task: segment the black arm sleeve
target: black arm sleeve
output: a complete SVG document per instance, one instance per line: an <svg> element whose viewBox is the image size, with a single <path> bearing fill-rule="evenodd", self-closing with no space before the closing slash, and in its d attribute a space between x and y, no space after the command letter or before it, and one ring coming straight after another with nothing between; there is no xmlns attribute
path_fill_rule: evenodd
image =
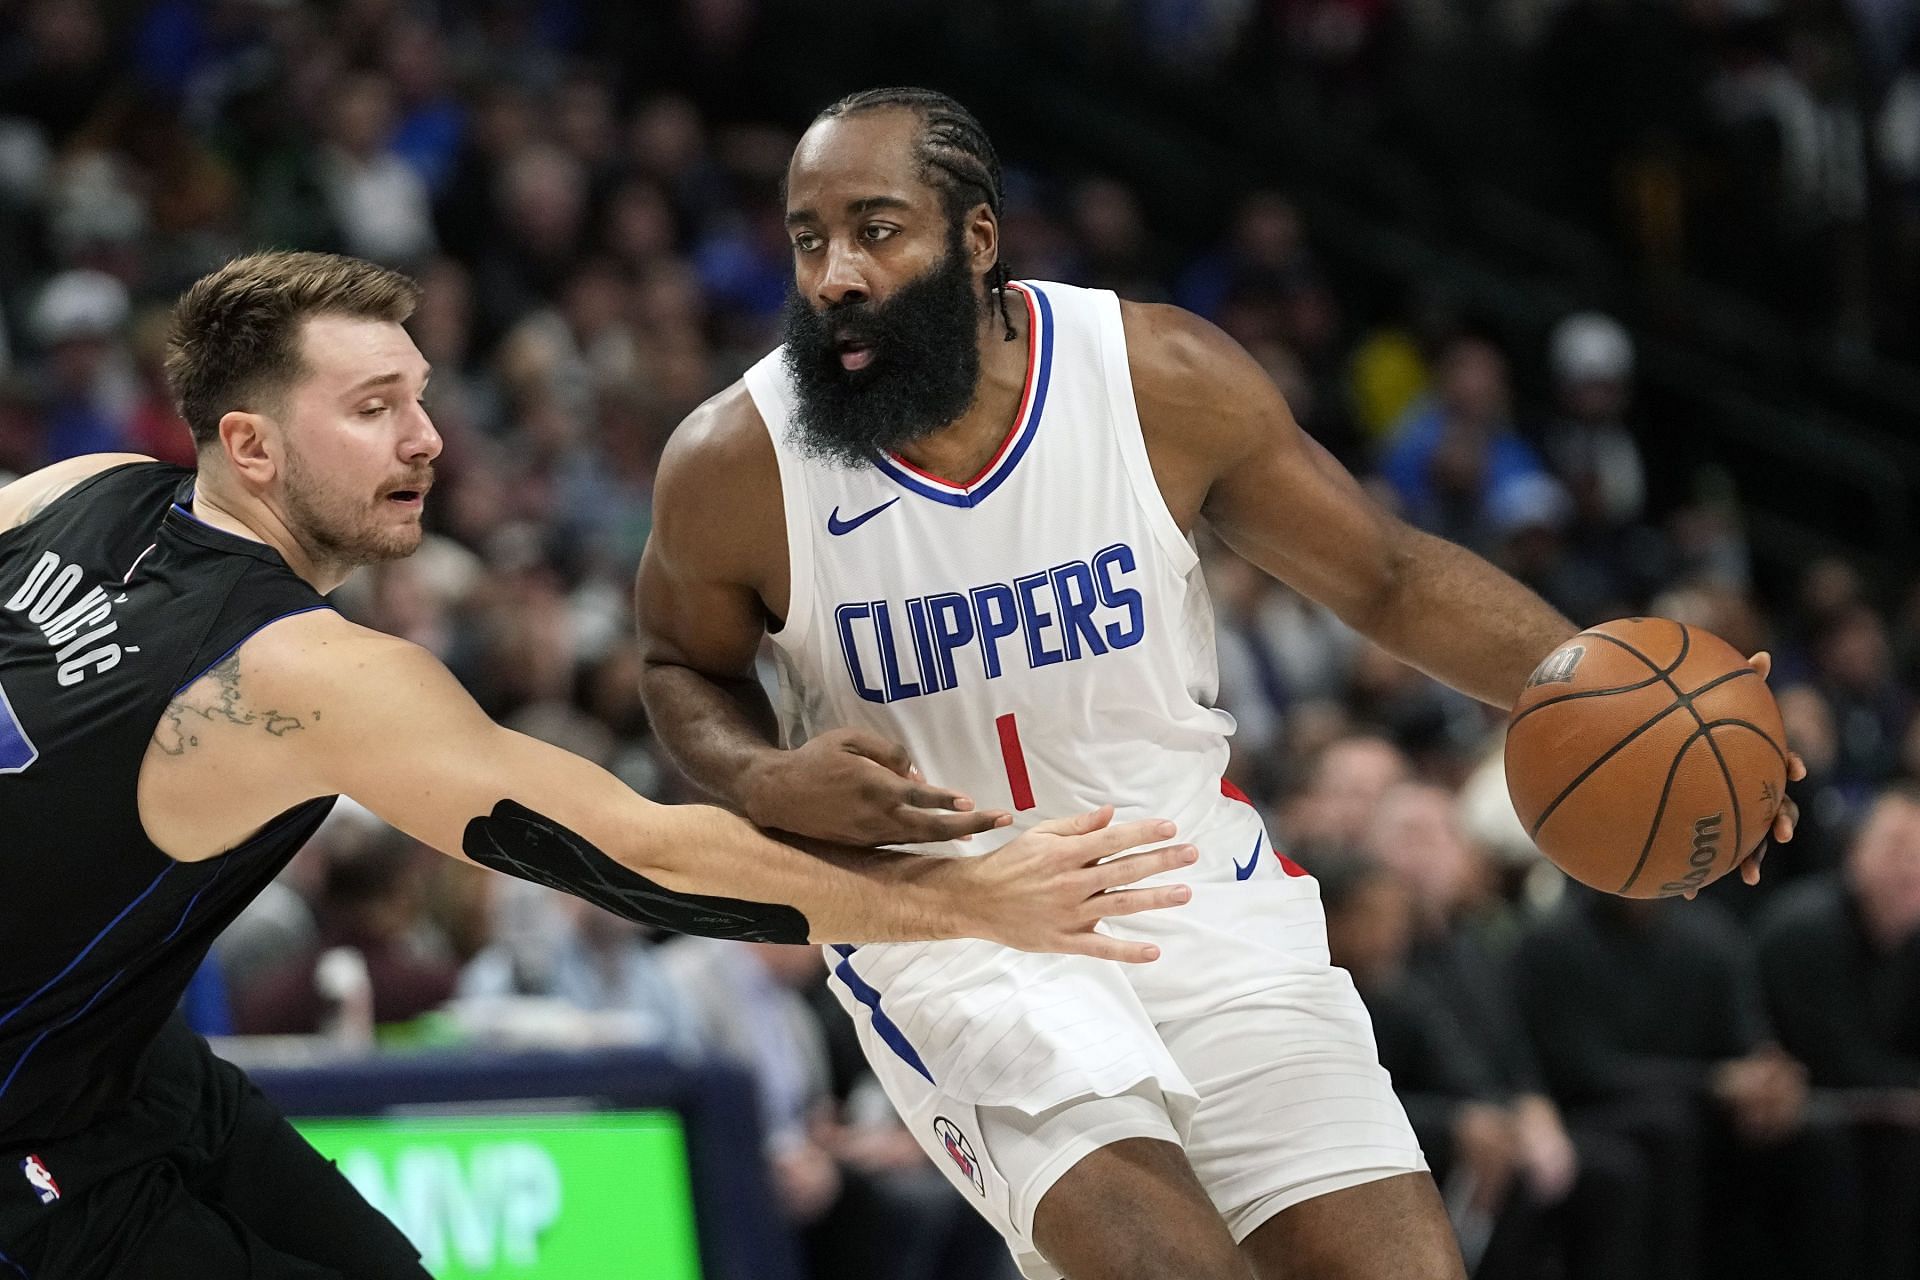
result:
<svg viewBox="0 0 1920 1280"><path fill-rule="evenodd" d="M671 891L617 862L570 829L513 801L502 799L489 815L472 819L463 833L463 852L478 865L577 896L624 918L675 932L735 940L794 944L807 942L811 927L803 913L791 906Z"/></svg>

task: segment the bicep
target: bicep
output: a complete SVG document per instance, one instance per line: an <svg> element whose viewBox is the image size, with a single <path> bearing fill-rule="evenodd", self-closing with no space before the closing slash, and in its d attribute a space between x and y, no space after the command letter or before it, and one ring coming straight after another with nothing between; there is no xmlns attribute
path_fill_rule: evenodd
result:
<svg viewBox="0 0 1920 1280"><path fill-rule="evenodd" d="M1242 557L1353 623L1365 620L1388 596L1404 562L1406 527L1376 504L1334 458L1298 426L1286 402L1264 370L1228 335L1200 318L1171 307L1129 304L1123 313L1141 421L1162 489L1175 513L1198 514Z"/></svg>
<svg viewBox="0 0 1920 1280"><path fill-rule="evenodd" d="M1222 539L1245 559L1351 622L1366 618L1391 593L1404 557L1405 526L1371 499L1353 476L1319 444L1297 426L1275 390L1250 394L1257 414L1247 455L1216 478L1202 512Z"/></svg>
<svg viewBox="0 0 1920 1280"><path fill-rule="evenodd" d="M649 667L664 665L684 666L715 676L744 675L751 672L766 625L766 614L758 593L743 584L727 581L703 570L691 557L671 552L657 531L643 553L636 579L635 598L637 630L643 661Z"/></svg>
<svg viewBox="0 0 1920 1280"><path fill-rule="evenodd" d="M509 800L545 816L618 859L637 850L653 805L591 761L494 723L442 665L423 649L397 641L369 646L345 661L336 659L321 690L322 717L303 746L324 788L350 797L392 825L444 853L463 857L467 826Z"/></svg>

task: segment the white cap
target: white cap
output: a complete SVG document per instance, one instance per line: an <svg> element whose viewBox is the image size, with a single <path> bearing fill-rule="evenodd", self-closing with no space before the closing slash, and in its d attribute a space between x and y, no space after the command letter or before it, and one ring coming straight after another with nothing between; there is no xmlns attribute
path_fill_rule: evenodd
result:
<svg viewBox="0 0 1920 1280"><path fill-rule="evenodd" d="M1610 317L1598 312L1581 312L1566 316L1554 329L1550 345L1552 366L1558 380L1571 383L1624 381L1633 375L1634 353L1632 341L1624 327Z"/></svg>
<svg viewBox="0 0 1920 1280"><path fill-rule="evenodd" d="M42 289L33 307L32 322L35 335L44 345L53 345L70 339L107 336L116 332L126 323L129 312L129 298L125 286L113 276L96 270L75 269L58 274Z"/></svg>

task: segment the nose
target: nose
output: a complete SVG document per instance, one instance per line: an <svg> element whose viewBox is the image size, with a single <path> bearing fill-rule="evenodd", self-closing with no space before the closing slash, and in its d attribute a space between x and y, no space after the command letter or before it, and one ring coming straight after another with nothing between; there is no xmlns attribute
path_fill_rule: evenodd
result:
<svg viewBox="0 0 1920 1280"><path fill-rule="evenodd" d="M830 307L866 301L869 296L869 290L864 274L864 257L854 249L835 241L826 246L823 271L816 287L816 293L820 301Z"/></svg>
<svg viewBox="0 0 1920 1280"><path fill-rule="evenodd" d="M401 446L402 457L408 462L431 461L439 456L443 448L443 440L425 409L416 404L416 414L412 428L403 439Z"/></svg>

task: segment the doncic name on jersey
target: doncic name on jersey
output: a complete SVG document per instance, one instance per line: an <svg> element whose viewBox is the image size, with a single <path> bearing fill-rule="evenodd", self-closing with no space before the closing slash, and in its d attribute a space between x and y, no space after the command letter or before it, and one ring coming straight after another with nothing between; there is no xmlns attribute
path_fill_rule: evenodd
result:
<svg viewBox="0 0 1920 1280"><path fill-rule="evenodd" d="M108 640L119 628L112 616L114 600L103 587L95 586L68 604L84 574L79 564L64 564L58 554L50 550L43 553L22 582L3 603L6 610L24 615L56 650L58 684L63 687L75 686L91 674L104 673L121 663L122 646Z"/></svg>
<svg viewBox="0 0 1920 1280"><path fill-rule="evenodd" d="M954 689L966 673L977 669L982 679L996 679L1017 662L1031 669L1096 657L1140 643L1146 628L1141 591L1126 583L1138 565L1133 547L1117 542L1084 559L1058 564L1012 579L905 599L846 602L835 607L834 618L847 673L858 696L869 702L888 703Z"/></svg>

